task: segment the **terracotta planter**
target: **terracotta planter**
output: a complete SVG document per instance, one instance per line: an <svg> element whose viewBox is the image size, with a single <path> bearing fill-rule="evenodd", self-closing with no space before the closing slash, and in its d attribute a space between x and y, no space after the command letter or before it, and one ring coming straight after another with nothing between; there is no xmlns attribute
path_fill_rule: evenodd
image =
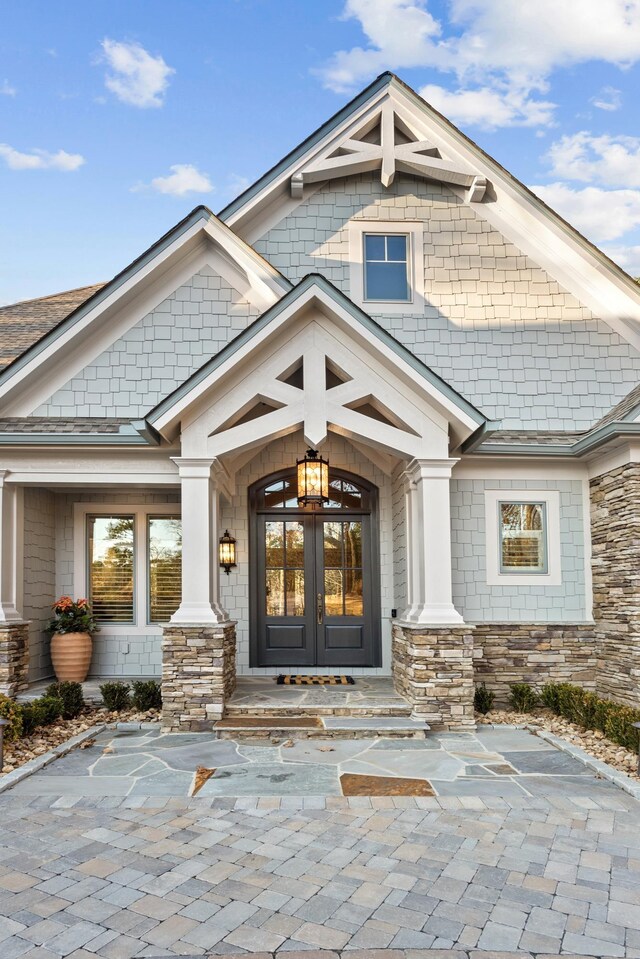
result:
<svg viewBox="0 0 640 959"><path fill-rule="evenodd" d="M77 633L53 633L51 641L51 657L56 677L59 682L84 682L89 670L92 654L92 639L89 633L79 632Z"/></svg>

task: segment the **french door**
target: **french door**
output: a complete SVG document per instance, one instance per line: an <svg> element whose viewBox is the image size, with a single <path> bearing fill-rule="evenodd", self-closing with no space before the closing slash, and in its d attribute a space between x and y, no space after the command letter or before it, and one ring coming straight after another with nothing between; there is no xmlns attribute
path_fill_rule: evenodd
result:
<svg viewBox="0 0 640 959"><path fill-rule="evenodd" d="M252 666L316 666L339 667L378 665L379 602L378 598L376 541L370 512L346 511L342 509L296 510L290 508L257 513L254 518L252 570L253 619Z"/></svg>

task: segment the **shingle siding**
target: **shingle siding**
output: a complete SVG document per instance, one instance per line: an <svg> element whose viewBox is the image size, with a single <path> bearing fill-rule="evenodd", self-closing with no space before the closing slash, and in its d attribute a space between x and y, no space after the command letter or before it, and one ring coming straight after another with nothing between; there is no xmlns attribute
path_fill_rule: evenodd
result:
<svg viewBox="0 0 640 959"><path fill-rule="evenodd" d="M51 616L51 606L56 598L55 567L55 537L56 519L55 496L51 491L28 487L24 491L24 545L23 616L29 623L29 638L30 656L29 681L35 681L52 676L49 635L43 630Z"/></svg>
<svg viewBox="0 0 640 959"><path fill-rule="evenodd" d="M388 315L369 304L366 309L396 337L490 418L501 420L503 429L587 429L637 384L638 353L532 261L443 185L401 175L387 191L371 176L362 176L332 182L318 191L253 245L294 283L310 272L321 273L350 295L349 221L356 219L423 221L424 227L424 266L426 309L423 315Z"/></svg>
<svg viewBox="0 0 640 959"><path fill-rule="evenodd" d="M584 622L591 618L586 608L584 520L584 497L582 481L502 480L453 480L451 490L453 599L457 609L468 623L515 622ZM558 586L488 586L487 581L487 535L498 535L497 529L487 531L485 521L485 489L506 489L558 490L560 494L560 532L562 583Z"/></svg>
<svg viewBox="0 0 640 959"><path fill-rule="evenodd" d="M78 375L74 377L34 412L34 416L139 417L144 415L249 324L258 312L218 275L206 267L161 303Z"/></svg>

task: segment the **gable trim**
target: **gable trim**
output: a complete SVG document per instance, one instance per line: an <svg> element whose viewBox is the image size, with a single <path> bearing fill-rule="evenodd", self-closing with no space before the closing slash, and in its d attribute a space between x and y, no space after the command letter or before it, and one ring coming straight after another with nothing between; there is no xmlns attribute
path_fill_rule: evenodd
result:
<svg viewBox="0 0 640 959"><path fill-rule="evenodd" d="M357 322L440 393L470 425L474 423L476 428L487 421L481 412L377 323L325 278L317 274L308 274L295 288L232 340L214 357L205 364L147 414L146 419L160 429L168 421L170 413L177 414L177 408L182 408L184 399L220 368L286 310L307 295L315 288L344 310Z"/></svg>

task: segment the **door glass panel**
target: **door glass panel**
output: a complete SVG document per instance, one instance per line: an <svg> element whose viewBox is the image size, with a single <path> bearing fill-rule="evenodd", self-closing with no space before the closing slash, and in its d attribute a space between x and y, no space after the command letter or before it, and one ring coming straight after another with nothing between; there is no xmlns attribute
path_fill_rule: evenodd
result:
<svg viewBox="0 0 640 959"><path fill-rule="evenodd" d="M360 569L348 569L344 571L345 589L345 615L350 616L363 616L363 571Z"/></svg>
<svg viewBox="0 0 640 959"><path fill-rule="evenodd" d="M265 521L265 565L266 615L275 617L288 616L304 616L304 527L301 522L287 521Z"/></svg>
<svg viewBox="0 0 640 959"><path fill-rule="evenodd" d="M304 616L304 570L298 569L286 571L286 616Z"/></svg>
<svg viewBox="0 0 640 959"><path fill-rule="evenodd" d="M328 616L343 616L343 571L340 569L325 569L324 579L325 587L325 614Z"/></svg>
<svg viewBox="0 0 640 959"><path fill-rule="evenodd" d="M344 563L345 567L362 567L362 521L344 523Z"/></svg>
<svg viewBox="0 0 640 959"><path fill-rule="evenodd" d="M304 533L302 524L297 522L288 522L285 524L286 534L286 564L287 568L297 567L300 568L304 567Z"/></svg>
<svg viewBox="0 0 640 959"><path fill-rule="evenodd" d="M325 613L329 616L363 616L362 531L362 521L328 522L323 522L323 549L325 572Z"/></svg>
<svg viewBox="0 0 640 959"><path fill-rule="evenodd" d="M268 569L266 572L266 612L267 616L283 616L285 612L284 570L280 569Z"/></svg>
<svg viewBox="0 0 640 959"><path fill-rule="evenodd" d="M339 522L324 522L324 531L323 545L324 553L324 564L325 568L333 568L342 566L342 554L343 524Z"/></svg>
<svg viewBox="0 0 640 959"><path fill-rule="evenodd" d="M284 524L281 522L267 522L265 529L266 553L266 567L269 569L279 568L284 566L284 551L283 528Z"/></svg>

